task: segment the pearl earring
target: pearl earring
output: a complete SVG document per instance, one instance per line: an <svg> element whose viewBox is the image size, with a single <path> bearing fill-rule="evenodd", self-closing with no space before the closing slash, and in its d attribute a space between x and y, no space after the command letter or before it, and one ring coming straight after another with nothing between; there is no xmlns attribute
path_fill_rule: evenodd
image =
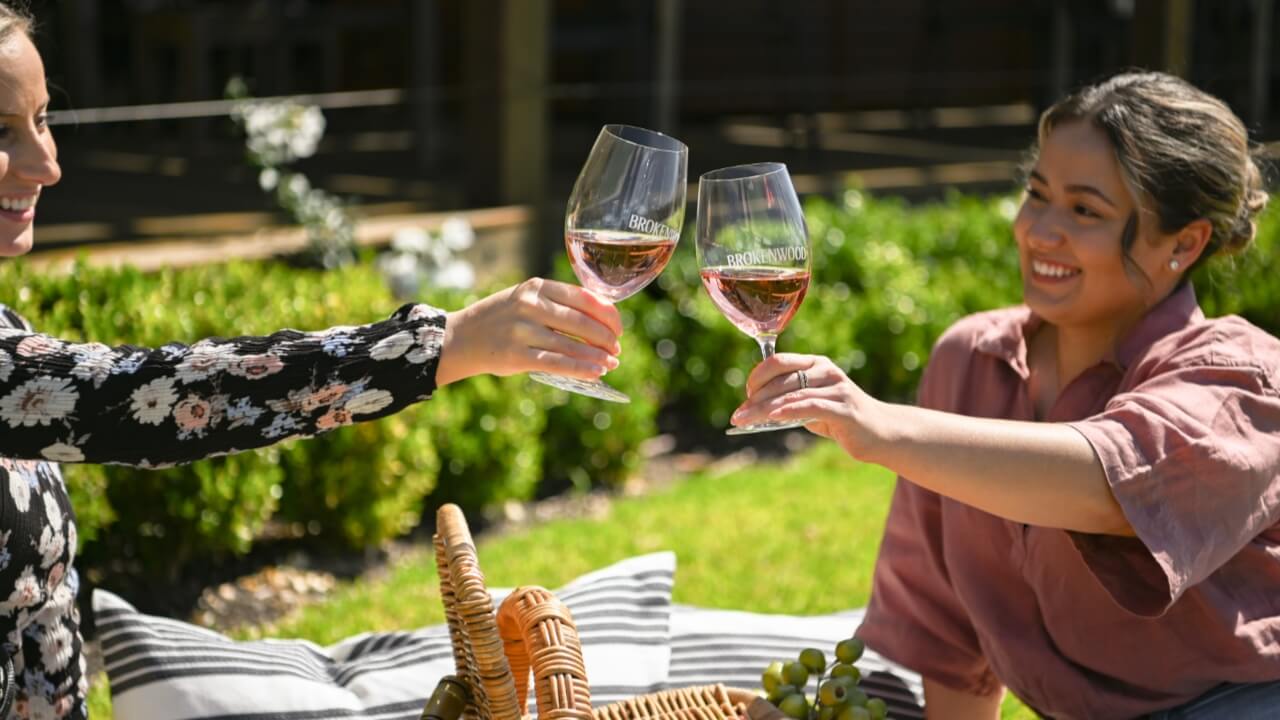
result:
<svg viewBox="0 0 1280 720"><path fill-rule="evenodd" d="M1180 267L1180 262L1176 259L1171 259L1168 265L1170 270L1177 271Z"/></svg>

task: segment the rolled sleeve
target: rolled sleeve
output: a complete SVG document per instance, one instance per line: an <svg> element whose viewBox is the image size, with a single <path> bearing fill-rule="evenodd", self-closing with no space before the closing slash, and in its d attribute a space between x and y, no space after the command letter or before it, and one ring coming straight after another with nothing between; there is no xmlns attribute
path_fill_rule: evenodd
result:
<svg viewBox="0 0 1280 720"><path fill-rule="evenodd" d="M1280 464L1280 401L1265 369L1248 365L1199 364L1168 370L1113 398L1101 414L1069 424L1088 440L1101 463L1110 487L1136 535L1136 539L1072 534L1075 545L1097 579L1121 606L1143 617L1163 614L1188 588L1199 583L1236 555L1248 542L1280 520L1280 484L1275 473Z"/></svg>

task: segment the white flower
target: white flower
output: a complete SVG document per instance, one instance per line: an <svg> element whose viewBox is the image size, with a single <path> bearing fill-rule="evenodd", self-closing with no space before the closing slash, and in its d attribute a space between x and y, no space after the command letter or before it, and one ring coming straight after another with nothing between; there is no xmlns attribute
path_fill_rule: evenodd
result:
<svg viewBox="0 0 1280 720"><path fill-rule="evenodd" d="M41 556L41 568L48 568L60 559L66 546L63 533L47 526L42 530L37 549Z"/></svg>
<svg viewBox="0 0 1280 720"><path fill-rule="evenodd" d="M62 670L67 666L72 656L73 644L73 638L64 623L55 621L46 627L46 631L40 637L41 658L45 669L54 672Z"/></svg>
<svg viewBox="0 0 1280 720"><path fill-rule="evenodd" d="M475 284L475 273L469 262L454 259L439 268L434 272L431 281L433 287L453 289L469 289Z"/></svg>
<svg viewBox="0 0 1280 720"><path fill-rule="evenodd" d="M370 351L370 357L375 360L388 360L400 357L411 347L414 341L412 335L404 330L383 339L374 344Z"/></svg>
<svg viewBox="0 0 1280 720"><path fill-rule="evenodd" d="M52 420L63 418L73 410L78 399L78 392L72 386L72 381L68 379L43 376L28 381L0 400L0 416L11 426L16 427L20 426L49 425Z"/></svg>
<svg viewBox="0 0 1280 720"><path fill-rule="evenodd" d="M14 368L14 364L11 356L7 351L0 349L0 382L7 382Z"/></svg>
<svg viewBox="0 0 1280 720"><path fill-rule="evenodd" d="M393 400L393 396L387 390L376 389L365 391L351 398L345 405L345 409L354 415L359 414L369 414L377 412L389 406Z"/></svg>
<svg viewBox="0 0 1280 720"><path fill-rule="evenodd" d="M54 354L62 350L64 342L44 335L31 335L20 342L16 348L17 355L25 357L37 357Z"/></svg>
<svg viewBox="0 0 1280 720"><path fill-rule="evenodd" d="M114 361L112 349L105 345L95 343L83 347L82 352L78 354L78 361L71 371L72 375L84 381L92 381L95 387L100 387L114 369Z"/></svg>
<svg viewBox="0 0 1280 720"><path fill-rule="evenodd" d="M268 167L261 170L258 177L260 187L264 191L270 191L276 188L279 182L280 174L276 168L272 167Z"/></svg>
<svg viewBox="0 0 1280 720"><path fill-rule="evenodd" d="M206 379L212 375L223 371L236 361L234 353L234 346L201 342L192 347L189 355L176 366L176 376L179 381L186 384Z"/></svg>
<svg viewBox="0 0 1280 720"><path fill-rule="evenodd" d="M468 249L474 244L475 234L470 224L465 219L458 217L447 219L441 226L441 239L444 245L451 250L456 252Z"/></svg>
<svg viewBox="0 0 1280 720"><path fill-rule="evenodd" d="M44 596L44 591L35 578L32 566L26 566L20 576L15 582L13 591L7 600L0 603L0 613L11 615L16 610L31 608L40 602Z"/></svg>
<svg viewBox="0 0 1280 720"><path fill-rule="evenodd" d="M47 446L41 450L41 454L45 459L56 462L61 462L76 463L83 462L85 458L82 451L77 447L70 444L60 442Z"/></svg>
<svg viewBox="0 0 1280 720"><path fill-rule="evenodd" d="M24 474L11 471L7 473L9 481L9 491L14 503L15 509L20 513L25 513L29 509L31 490L30 486Z"/></svg>
<svg viewBox="0 0 1280 720"><path fill-rule="evenodd" d="M299 173L293 173L288 178L286 182L286 187L289 192L296 196L301 196L308 193L311 187L308 179L303 175Z"/></svg>
<svg viewBox="0 0 1280 720"><path fill-rule="evenodd" d="M417 255L425 255L431 250L431 239L429 234L420 227L406 227L398 230L394 233L390 244L392 249L398 253L405 253Z"/></svg>
<svg viewBox="0 0 1280 720"><path fill-rule="evenodd" d="M416 334L418 346L405 357L411 363L420 364L440 355L444 333L443 329L434 325L424 325L418 329Z"/></svg>
<svg viewBox="0 0 1280 720"><path fill-rule="evenodd" d="M144 424L159 425L169 416L172 407L178 397L174 389L174 378L158 378L134 390L131 397L132 401L131 406L135 420Z"/></svg>

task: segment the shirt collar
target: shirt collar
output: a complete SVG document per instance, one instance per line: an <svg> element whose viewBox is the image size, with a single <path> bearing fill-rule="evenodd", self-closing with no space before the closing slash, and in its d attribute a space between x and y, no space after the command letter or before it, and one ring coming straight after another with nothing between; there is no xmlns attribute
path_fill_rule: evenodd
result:
<svg viewBox="0 0 1280 720"><path fill-rule="evenodd" d="M1129 367L1137 358L1159 339L1175 331L1204 320L1204 315L1198 304L1193 286L1188 282L1183 284L1149 310L1132 330L1118 344L1114 362L1122 369ZM990 326L977 337L976 349L1004 360L1023 376L1027 374L1027 340L1045 321L1023 305L995 316Z"/></svg>

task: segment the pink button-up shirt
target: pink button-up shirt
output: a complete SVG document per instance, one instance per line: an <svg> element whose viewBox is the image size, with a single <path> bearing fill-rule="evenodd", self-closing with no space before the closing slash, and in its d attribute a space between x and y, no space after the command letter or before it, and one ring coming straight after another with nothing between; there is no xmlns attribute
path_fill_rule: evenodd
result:
<svg viewBox="0 0 1280 720"><path fill-rule="evenodd" d="M1083 534L1007 521L898 479L877 566L871 601L859 635L876 651L944 685L977 694L990 694L1001 682L1042 713L1057 719L1129 718L1184 703L1222 682L1245 683L1280 679L1280 355L1280 342L1237 316L1206 320L1188 284L1154 307L1117 349L1116 360L1089 368L1062 390L1046 421L1068 423L1089 441L1137 538ZM919 389L921 406L973 416L1032 421L1036 418L1028 388L1027 339L1042 322L1024 306L972 315L958 322L938 341Z"/></svg>

